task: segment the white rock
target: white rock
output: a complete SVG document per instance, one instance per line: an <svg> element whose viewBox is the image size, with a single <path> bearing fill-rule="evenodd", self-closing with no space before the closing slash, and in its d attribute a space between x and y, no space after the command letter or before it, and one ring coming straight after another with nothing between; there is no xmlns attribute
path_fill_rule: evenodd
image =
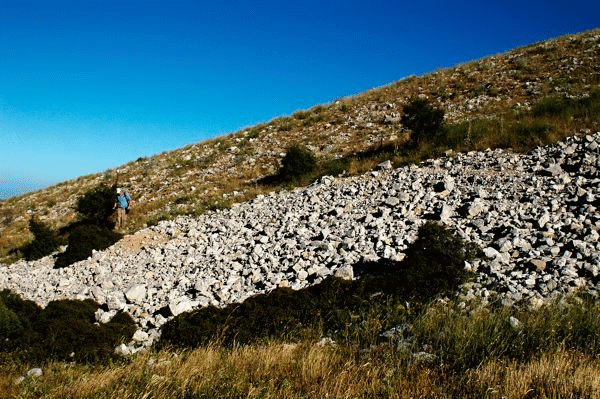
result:
<svg viewBox="0 0 600 399"><path fill-rule="evenodd" d="M354 272L352 266L343 266L343 267L336 269L334 273L334 277L346 280L352 280L354 277Z"/></svg>
<svg viewBox="0 0 600 399"><path fill-rule="evenodd" d="M146 286L142 284L138 285L136 285L128 289L125 293L125 298L131 303L142 303L142 302L146 297Z"/></svg>

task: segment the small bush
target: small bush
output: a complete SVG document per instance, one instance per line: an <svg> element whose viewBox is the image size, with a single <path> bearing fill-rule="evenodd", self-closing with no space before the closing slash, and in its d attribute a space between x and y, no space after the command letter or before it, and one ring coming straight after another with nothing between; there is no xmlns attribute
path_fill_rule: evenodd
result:
<svg viewBox="0 0 600 399"><path fill-rule="evenodd" d="M311 173L316 169L316 158L310 150L304 147L294 144L289 147L285 156L282 161L282 165L279 171L279 175L281 180L289 182L298 180Z"/></svg>
<svg viewBox="0 0 600 399"><path fill-rule="evenodd" d="M107 227L108 228L114 228L114 225L109 220L114 211L112 210L115 203L116 191L116 185L110 186L100 185L91 190L87 191L84 195L77 200L76 209L78 213L82 216L83 220L90 224L94 224Z"/></svg>
<svg viewBox="0 0 600 399"><path fill-rule="evenodd" d="M444 115L444 111L433 108L426 99L415 99L407 105L403 107L404 114L401 119L402 125L413 132L409 144L414 147L418 146L423 141L436 137L439 133L443 125Z"/></svg>
<svg viewBox="0 0 600 399"><path fill-rule="evenodd" d="M438 295L455 290L470 278L471 274L464 269L465 261L481 256L481 249L472 243L465 243L459 238L453 235L451 231L438 223L428 222L420 227L416 241L407 248L404 260L399 262L386 259L382 259L376 262L361 263L355 266L355 275L379 276L369 283L378 285L384 292L393 293L422 302L426 302Z"/></svg>
<svg viewBox="0 0 600 399"><path fill-rule="evenodd" d="M86 259L91 256L93 250L102 250L107 248L122 238L122 234L117 233L105 227L93 225L81 225L74 229L70 234L68 240L68 245L67 249L64 253L59 255L54 268L60 268L65 267L79 261Z"/></svg>
<svg viewBox="0 0 600 399"><path fill-rule="evenodd" d="M90 299L82 301L76 300L63 300L50 302L45 309L41 309L34 302L24 300L7 289L0 293L0 351L12 354L23 361L38 362L53 360L87 362L105 362L116 357L113 350L119 343L130 339L136 328L134 320L126 313L117 313L109 323L99 325L95 323L94 314L100 305Z"/></svg>
<svg viewBox="0 0 600 399"><path fill-rule="evenodd" d="M465 262L481 255L481 249L473 244L464 242L441 224L429 222L419 228L417 240L409 246L405 254L407 259L403 262L403 268L406 273L405 279L416 287L420 284L418 295L426 299L443 292L449 292L455 290L470 278L471 274L465 270Z"/></svg>
<svg viewBox="0 0 600 399"><path fill-rule="evenodd" d="M20 249L26 260L30 261L39 259L52 253L57 250L61 242L56 233L44 224L32 218L29 222L29 229L34 236L34 240L24 246Z"/></svg>

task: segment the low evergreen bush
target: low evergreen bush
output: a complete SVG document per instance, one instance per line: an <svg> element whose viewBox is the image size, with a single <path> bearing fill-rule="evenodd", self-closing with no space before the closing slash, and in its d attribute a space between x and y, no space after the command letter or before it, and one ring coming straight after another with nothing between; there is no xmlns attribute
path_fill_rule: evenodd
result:
<svg viewBox="0 0 600 399"><path fill-rule="evenodd" d="M116 193L116 186L100 185L88 191L81 197L77 199L76 210L87 224L93 224L106 227L110 229L114 228L114 224L110 222L110 218L114 211L113 207L115 203Z"/></svg>
<svg viewBox="0 0 600 399"><path fill-rule="evenodd" d="M22 326L18 317L12 309L10 309L5 305L4 301L0 298L0 339L11 340L17 337L21 334L22 330Z"/></svg>
<svg viewBox="0 0 600 399"><path fill-rule="evenodd" d="M480 248L472 243L465 242L453 234L451 230L438 223L428 222L419 228L417 239L407 249L405 253L405 259L402 263L403 274L402 279L407 287L413 287L413 295L426 300L430 299L439 294L456 290L459 286L473 277L472 273L465 270L465 262L481 256L482 252Z"/></svg>
<svg viewBox="0 0 600 399"><path fill-rule="evenodd" d="M61 241L55 232L43 223L33 218L29 219L29 230L34 235L34 239L32 241L20 248L23 255L27 261L36 260L51 254L59 248Z"/></svg>
<svg viewBox="0 0 600 399"><path fill-rule="evenodd" d="M403 115L400 121L404 127L412 131L409 146L416 147L424 141L429 140L436 137L442 130L444 118L444 111L433 108L427 100L418 98L413 100L407 105L403 107Z"/></svg>
<svg viewBox="0 0 600 399"><path fill-rule="evenodd" d="M399 321L403 311L396 306L389 306L389 300L381 297L375 305L369 298L378 290L367 290L359 288L358 283L329 277L320 284L296 291L289 288L279 288L266 294L252 297L240 304L230 305L222 309L211 307L200 309L179 315L163 326L158 347L194 348L214 341L226 346L255 343L272 339L295 340L310 338L320 338L324 334L336 340L343 340L353 339L362 342L372 342L381 330L366 329L365 323L374 313L389 326ZM397 312L390 315L390 309Z"/></svg>
<svg viewBox="0 0 600 399"><path fill-rule="evenodd" d="M441 294L456 290L459 286L471 278L472 274L465 270L465 262L481 256L481 249L472 243L467 243L463 241L442 225L434 222L427 222L419 228L417 239L406 249L404 261L395 261L383 258L375 262L361 262L354 266L356 276L371 276L370 280L365 278L365 283L374 285L384 292L416 300L420 302L426 302Z"/></svg>
<svg viewBox="0 0 600 399"><path fill-rule="evenodd" d="M11 353L15 358L30 362L41 362L50 360L86 362L106 362L117 357L113 351L118 344L131 338L136 329L134 320L126 313L117 313L109 323L96 325L94 315L99 305L91 299L83 300L66 300L52 301L43 310L31 301L21 299L19 296L7 290L3 290L0 294L0 352Z"/></svg>
<svg viewBox="0 0 600 399"><path fill-rule="evenodd" d="M55 263L55 268L62 268L70 265L78 261L84 260L91 256L93 250L102 250L107 248L122 238L122 234L117 233L103 226L91 225L80 225L71 232L68 239L68 246L65 252L59 255Z"/></svg>
<svg viewBox="0 0 600 399"><path fill-rule="evenodd" d="M313 172L316 168L316 158L310 150L304 147L294 144L289 147L284 158L283 158L281 167L279 170L279 176L282 181L289 182L296 181Z"/></svg>

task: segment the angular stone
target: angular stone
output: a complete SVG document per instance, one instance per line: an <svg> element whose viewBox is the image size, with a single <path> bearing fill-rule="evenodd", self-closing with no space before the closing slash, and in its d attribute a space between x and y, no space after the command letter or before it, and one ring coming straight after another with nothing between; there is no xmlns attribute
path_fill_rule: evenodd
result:
<svg viewBox="0 0 600 399"><path fill-rule="evenodd" d="M354 276L354 272L352 266L343 266L343 267L336 269L334 273L334 277L339 278L345 280L353 280Z"/></svg>
<svg viewBox="0 0 600 399"><path fill-rule="evenodd" d="M134 334L132 338L135 341L139 342L143 342L147 340L148 338L149 337L147 332L141 330L137 330Z"/></svg>
<svg viewBox="0 0 600 399"><path fill-rule="evenodd" d="M543 271L546 269L547 263L546 261L538 259L530 259L529 262L533 267L539 271Z"/></svg>
<svg viewBox="0 0 600 399"><path fill-rule="evenodd" d="M125 292L125 298L131 303L142 303L142 301L146 298L146 294L147 290L145 285L139 284L141 285L136 285L132 287Z"/></svg>
<svg viewBox="0 0 600 399"><path fill-rule="evenodd" d="M392 164L390 160L387 160L377 165L377 169L382 170L390 170L393 168Z"/></svg>
<svg viewBox="0 0 600 399"><path fill-rule="evenodd" d="M168 307L170 311L173 316L177 316L182 313L190 311L193 309L193 305L191 301L187 300L181 300L180 302L170 303Z"/></svg>

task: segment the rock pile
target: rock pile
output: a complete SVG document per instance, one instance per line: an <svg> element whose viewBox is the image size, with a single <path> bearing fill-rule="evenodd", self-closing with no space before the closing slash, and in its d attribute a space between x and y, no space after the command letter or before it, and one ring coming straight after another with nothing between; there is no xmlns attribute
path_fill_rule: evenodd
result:
<svg viewBox="0 0 600 399"><path fill-rule="evenodd" d="M527 302L537 304L574 289L587 289L596 295L600 289L600 213L600 133L585 132L555 145L536 149L526 156L503 150L464 153L396 169L388 163L381 164L378 170L362 176L347 178L325 177L308 187L266 196L197 218L181 217L173 221L165 221L123 239L137 244L132 247L120 243L85 260L63 269L54 269L52 257L0 267L0 288L8 288L42 305L58 298L92 298L104 305L96 314L98 322L106 322L120 309L128 311L140 326L134 337L138 347L152 343L159 336L159 328L171 317L198 307L211 305L223 306L281 286L297 289L319 282L331 274L352 279L352 265L362 260L402 259L406 248L416 237L418 227L427 220L438 220L452 228L465 240L474 242L483 248L486 257L464 266L477 272L478 279L464 288L464 298L497 296L506 304ZM131 346L119 349L127 354Z"/></svg>

